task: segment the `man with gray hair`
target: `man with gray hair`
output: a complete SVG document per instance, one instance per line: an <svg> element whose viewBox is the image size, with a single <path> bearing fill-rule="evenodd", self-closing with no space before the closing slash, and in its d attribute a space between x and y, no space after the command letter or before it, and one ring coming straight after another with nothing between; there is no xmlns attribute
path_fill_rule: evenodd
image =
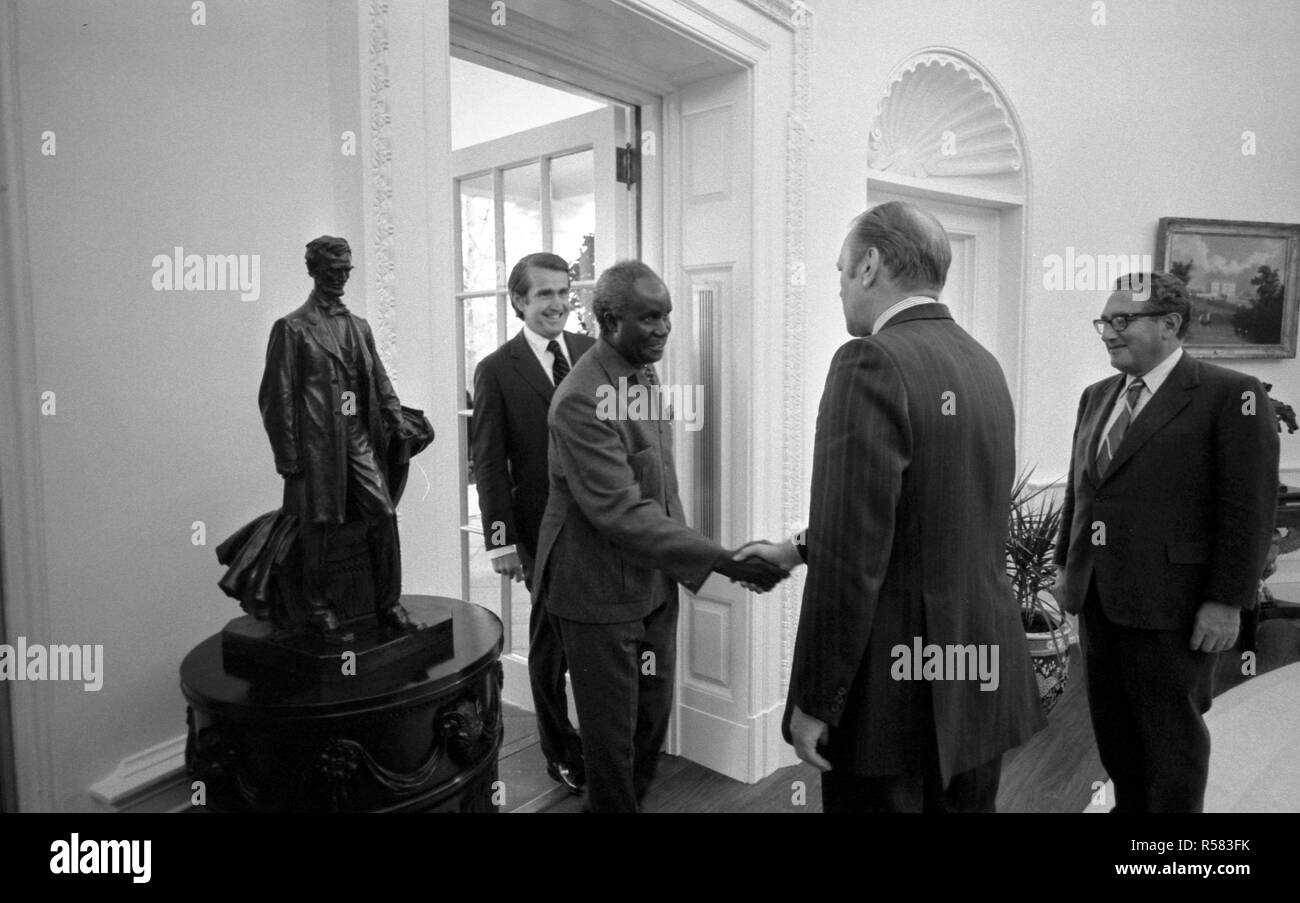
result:
<svg viewBox="0 0 1300 903"><path fill-rule="evenodd" d="M593 305L601 336L556 389L549 413L550 490L540 529L533 587L534 605L544 602L557 621L571 677L586 767L589 810L637 812L652 780L672 707L679 583L695 593L713 571L768 591L785 573L761 560L735 561L731 552L687 526L679 497L669 420L658 416L633 414L624 404L613 417L599 401L609 393L657 386L654 364L662 358L671 326L672 301L667 288L650 267L638 261L622 261L608 268L598 280Z"/></svg>
<svg viewBox="0 0 1300 903"><path fill-rule="evenodd" d="M936 217L910 204L890 201L855 218L838 257L841 302L850 339L831 362L817 420L808 529L782 545L752 544L737 555L759 555L787 569L806 561L808 568L783 729L799 757L821 770L825 812L994 811L1002 753L1026 740L1044 724L1018 606L1006 573L1005 543L1015 462L1013 405L1001 368L994 357L952 320L947 307L939 302L951 257L947 235ZM929 652L901 668L900 653L938 648L943 656L937 669ZM973 653L979 667L956 667Z"/></svg>

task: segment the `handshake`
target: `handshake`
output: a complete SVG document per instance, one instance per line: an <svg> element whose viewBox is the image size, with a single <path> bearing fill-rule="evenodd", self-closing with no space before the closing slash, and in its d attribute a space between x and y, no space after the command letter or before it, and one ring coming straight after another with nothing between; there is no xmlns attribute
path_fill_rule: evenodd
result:
<svg viewBox="0 0 1300 903"><path fill-rule="evenodd" d="M747 543L734 552L725 552L715 563L713 570L742 585L752 592L765 593L788 576L789 572L802 561L793 543L788 540L778 543L761 540Z"/></svg>

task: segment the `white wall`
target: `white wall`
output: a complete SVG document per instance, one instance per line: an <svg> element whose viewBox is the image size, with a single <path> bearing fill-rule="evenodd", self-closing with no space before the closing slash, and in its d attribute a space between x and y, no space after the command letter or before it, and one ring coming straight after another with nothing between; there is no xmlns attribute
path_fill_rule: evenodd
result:
<svg viewBox="0 0 1300 903"><path fill-rule="evenodd" d="M216 544L248 519L279 504L279 484L257 410L257 391L270 324L304 300L311 287L303 266L304 242L322 232L360 236L359 200L336 198L339 140L331 114L346 117L347 103L331 105L326 6L312 0L207 3L207 25L191 25L189 4L23 0L18 5L19 77L39 386L57 393L57 414L39 421L51 633L31 642L104 644L106 682L98 694L65 683L48 687L57 808L89 809L87 789L126 756L184 732L184 705L177 684L183 654L241 612L217 589ZM233 292L154 292L151 259L180 245L189 253L261 254L261 298L245 303ZM55 131L57 155L40 154L41 131ZM191 545L192 522L206 523L207 545Z"/></svg>
<svg viewBox="0 0 1300 903"><path fill-rule="evenodd" d="M1027 408L1017 413L1024 463L1037 464L1040 478L1064 476L1077 400L1084 386L1111 373L1091 323L1105 301L1105 292L1047 292L1041 287L1042 260L1067 248L1099 254L1155 253L1156 223L1162 215L1300 223L1300 93L1300 63L1293 46L1300 29L1300 4L1285 0L1230 4L1202 0L1109 0L1104 27L1091 24L1094 3L1044 3L1033 0L811 0L816 31L813 92L816 136L810 158L808 435L810 439L829 357L845 339L834 262L849 219L865 206L867 133L890 70L922 46L943 45L969 53L1001 83L1022 120L1032 175L1025 364ZM1293 359L1228 363L1274 384L1274 395L1295 405L1300 397L1300 367ZM1300 467L1300 442L1282 438L1282 467ZM1257 132L1259 155L1242 156L1241 133Z"/></svg>

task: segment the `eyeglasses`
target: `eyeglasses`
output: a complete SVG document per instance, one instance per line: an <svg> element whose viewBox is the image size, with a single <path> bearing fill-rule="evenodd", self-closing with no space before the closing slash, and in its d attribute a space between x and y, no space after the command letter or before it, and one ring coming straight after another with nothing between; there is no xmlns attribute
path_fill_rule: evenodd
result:
<svg viewBox="0 0 1300 903"><path fill-rule="evenodd" d="M1122 333L1127 329L1132 320L1142 317L1160 317L1169 312L1155 312L1115 315L1108 318L1099 318L1092 321L1098 335L1104 335L1105 326L1109 325L1117 334Z"/></svg>

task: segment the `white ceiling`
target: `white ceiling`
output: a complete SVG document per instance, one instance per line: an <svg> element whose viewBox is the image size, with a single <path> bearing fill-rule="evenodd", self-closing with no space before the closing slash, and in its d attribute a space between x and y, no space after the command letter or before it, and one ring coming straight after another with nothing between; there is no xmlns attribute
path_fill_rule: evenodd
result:
<svg viewBox="0 0 1300 903"><path fill-rule="evenodd" d="M452 148L455 150L604 108L604 103L452 57L450 75L451 125Z"/></svg>

